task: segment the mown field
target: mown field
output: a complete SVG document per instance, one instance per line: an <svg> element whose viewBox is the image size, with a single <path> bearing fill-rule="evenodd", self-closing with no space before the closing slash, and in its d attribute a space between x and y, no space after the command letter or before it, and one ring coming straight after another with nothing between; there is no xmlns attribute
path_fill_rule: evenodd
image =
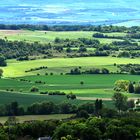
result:
<svg viewBox="0 0 140 140"><path fill-rule="evenodd" d="M86 38L84 37L89 38L93 38L92 35L97 32L87 31L65 31L61 32L51 31L36 31L20 30L0 30L0 38L5 38L5 37L9 40L16 40L32 42L36 41L41 43L45 43L54 41L54 39L58 37L62 39L66 39L67 38L71 39ZM111 43L112 41L116 41L118 40L119 42L119 39L109 39L99 38L99 41L102 43ZM121 36L125 35L125 33L107 33L107 35Z"/></svg>
<svg viewBox="0 0 140 140"><path fill-rule="evenodd" d="M115 81L121 79L133 81L139 81L139 76L133 75L121 75L116 74L102 75L94 74L96 75L76 75L78 76L72 75L74 76L66 75L61 75L43 76L45 75L39 76L28 76L19 78L11 79L0 79L0 89L3 90L12 89L15 91L20 92L29 92L32 86L39 86L37 87L41 90L39 91L50 90L63 90L67 91L80 90L88 89L89 91L93 89L106 89L113 88L114 86ZM46 83L35 83L37 81L41 81ZM80 83L82 80L84 83L82 86ZM20 79L23 79L27 81L20 81ZM79 91L76 93L80 93Z"/></svg>
<svg viewBox="0 0 140 140"><path fill-rule="evenodd" d="M42 59L27 61L19 62L21 61L12 60L8 60L8 66L6 67L1 67L4 71L4 77L16 77L30 75L35 75L38 73L43 74L46 72L50 73L53 72L54 74L58 74L62 73L69 72L71 68L76 67L82 67L83 69L87 69L95 67L96 68L108 68L111 72L115 72L117 69L117 67L113 65L115 64L113 63L120 64L126 64L130 63L135 64L140 64L140 58L131 59L129 58L125 58L107 57L81 57L79 58L58 58L46 59ZM42 66L47 66L48 68L47 70L35 71L30 72L26 73L25 71L30 69L33 68L41 67Z"/></svg>

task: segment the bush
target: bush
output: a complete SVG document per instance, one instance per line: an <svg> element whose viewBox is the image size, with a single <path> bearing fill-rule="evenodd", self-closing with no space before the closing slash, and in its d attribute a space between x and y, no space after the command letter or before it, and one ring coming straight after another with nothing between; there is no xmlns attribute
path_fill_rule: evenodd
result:
<svg viewBox="0 0 140 140"><path fill-rule="evenodd" d="M46 92L40 92L40 94L48 94L47 90Z"/></svg>
<svg viewBox="0 0 140 140"><path fill-rule="evenodd" d="M76 116L81 118L85 118L85 119L89 118L89 116L88 112L84 110L81 110L77 112Z"/></svg>
<svg viewBox="0 0 140 140"><path fill-rule="evenodd" d="M6 57L0 56L0 66L7 66L7 64L5 58Z"/></svg>
<svg viewBox="0 0 140 140"><path fill-rule="evenodd" d="M48 95L67 95L63 92L57 91L52 91L48 92Z"/></svg>
<svg viewBox="0 0 140 140"><path fill-rule="evenodd" d="M72 100L76 99L76 95L75 95L71 93L67 95L67 99L72 99Z"/></svg>
<svg viewBox="0 0 140 140"><path fill-rule="evenodd" d="M46 75L48 75L47 71L45 74Z"/></svg>
<svg viewBox="0 0 140 140"><path fill-rule="evenodd" d="M84 85L84 82L82 81L81 80L80 85Z"/></svg>
<svg viewBox="0 0 140 140"><path fill-rule="evenodd" d="M1 68L0 70L0 78L1 78L3 74L3 70Z"/></svg>
<svg viewBox="0 0 140 140"><path fill-rule="evenodd" d="M109 74L109 70L105 68L104 68L100 71L102 71L102 74Z"/></svg>
<svg viewBox="0 0 140 140"><path fill-rule="evenodd" d="M30 91L33 92L38 92L40 90L36 87L32 87Z"/></svg>
<svg viewBox="0 0 140 140"><path fill-rule="evenodd" d="M136 94L140 94L140 85L136 85L135 88L135 92Z"/></svg>

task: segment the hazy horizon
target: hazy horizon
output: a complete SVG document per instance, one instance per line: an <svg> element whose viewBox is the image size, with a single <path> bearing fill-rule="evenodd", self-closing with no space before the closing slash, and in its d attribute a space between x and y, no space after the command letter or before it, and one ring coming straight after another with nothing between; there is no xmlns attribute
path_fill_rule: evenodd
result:
<svg viewBox="0 0 140 140"><path fill-rule="evenodd" d="M22 23L29 24L69 24L85 24L99 25L108 24L114 24L128 26L132 26L139 25L140 21L140 2L137 0L133 1L129 0L117 0L119 1L113 0L80 0L52 0L54 1L48 0L49 1L41 0L35 0L37 1L29 0L31 1L23 0L14 0L16 1L10 0L4 1L2 0L0 3L0 23L9 24L24 24Z"/></svg>

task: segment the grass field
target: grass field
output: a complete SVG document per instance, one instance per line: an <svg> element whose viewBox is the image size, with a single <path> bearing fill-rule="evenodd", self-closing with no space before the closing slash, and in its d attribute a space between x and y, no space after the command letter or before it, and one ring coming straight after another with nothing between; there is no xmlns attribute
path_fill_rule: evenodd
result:
<svg viewBox="0 0 140 140"><path fill-rule="evenodd" d="M22 123L26 121L32 121L37 120L41 121L48 120L60 120L69 118L73 116L73 114L54 114L52 115L32 115L20 116L16 116L17 122ZM6 122L8 118L9 117L0 117L0 123L4 124Z"/></svg>
<svg viewBox="0 0 140 140"><path fill-rule="evenodd" d="M12 92L12 93L10 92L0 91L0 105L8 104L12 102L16 101L20 104L19 105L24 107L25 108L34 103L48 101L50 101L56 104L59 104L63 102L68 102L72 104L77 105L83 104L88 102L92 102L93 103L95 99L93 100L84 99L84 100L79 99L73 100L69 100L65 97L67 96L50 96L44 95L34 94L28 93L28 94L16 92ZM114 108L114 106L113 101L107 100L106 101L105 99L104 104L105 107Z"/></svg>
<svg viewBox="0 0 140 140"><path fill-rule="evenodd" d="M51 42L57 37L62 38L60 39L64 39L68 38L71 39L86 38L84 37L89 38L94 38L92 37L93 33L97 33L96 32L88 31L66 31L62 32L50 31L36 31L20 30L0 30L0 38L5 38L6 36L8 40L13 40L11 41L15 40L26 41L32 42L37 41L41 43L44 43ZM105 39L99 38L98 40L102 43L111 43L112 41L116 41L116 40L120 41L122 40L116 39ZM108 35L121 36L125 35L125 33L114 33L112 34L108 33Z"/></svg>
<svg viewBox="0 0 140 140"><path fill-rule="evenodd" d="M124 58L106 57L82 57L78 58L58 58L46 59L42 59L27 61L20 62L15 60L8 60L8 66L6 67L1 67L4 71L4 77L16 77L30 75L34 75L38 73L44 74L46 72L53 72L56 74L60 74L62 71L62 73L69 72L71 68L80 66L84 68L94 68L92 67L101 68L107 68L111 71L113 72L117 70L116 66L114 66L114 63L119 64L126 64L130 63L135 64L140 64L140 58L132 59L128 58ZM49 70L37 71L25 73L26 70L31 70L29 69L39 67L42 66L47 66Z"/></svg>
<svg viewBox="0 0 140 140"><path fill-rule="evenodd" d="M12 102L17 101L19 104L20 105L26 108L28 106L34 103L46 101L51 101L55 103L55 104L59 104L65 101L70 103L73 104L77 104L75 105L81 104L89 101L87 100L83 100L85 101L79 100L66 100L68 99L64 96L49 96L36 94L32 94L28 93L28 94L23 93L13 92L0 91L0 105L8 104Z"/></svg>
<svg viewBox="0 0 140 140"><path fill-rule="evenodd" d="M88 89L90 92L90 89L102 89L113 88L115 81L121 79L133 81L140 81L139 76L135 75L121 75L116 74L102 75L94 74L96 75L72 75L74 76L68 75L62 75L44 76L30 76L22 77L22 79L29 80L30 80L30 82L26 81L20 81L21 78L11 79L0 79L0 89L3 90L10 89L11 87L14 91L18 92L22 89L23 92L29 92L32 86L36 86L42 90L70 90L68 91L75 90L79 90ZM46 83L44 84L39 84L34 82L36 81L41 81ZM82 81L84 82L84 85L80 85L81 80Z"/></svg>
<svg viewBox="0 0 140 140"><path fill-rule="evenodd" d="M59 103L65 101L69 102L73 104L81 104L86 102L95 100L97 98L101 98L107 102L105 102L106 106L112 106L112 104L110 100L113 95L114 91L113 92L114 83L116 80L120 80L121 79L134 81L138 82L140 80L139 76L133 75L126 75L111 74L107 75L76 75L78 76L62 75L42 76L27 76L19 78L11 79L0 79L0 104L6 104L13 101L18 101L21 105L26 106L27 106L35 102L50 101L60 104ZM42 95L39 93L41 91L63 91L66 93L70 93L70 92L74 93L77 97L77 100L69 100L64 96L56 96ZM139 94L133 94L123 93L126 95L130 98L139 98L140 96ZM36 93L31 93L30 90L32 86L35 86L39 88L39 92L34 92ZM34 82L37 81L40 80L46 84L38 84ZM25 82L20 81L21 78L26 80L30 80L30 82L24 81ZM8 93L7 89L13 89L13 91ZM80 81L84 81L84 85L80 85Z"/></svg>
<svg viewBox="0 0 140 140"><path fill-rule="evenodd" d="M116 71L116 66L114 66L114 63L119 64L124 64L133 63L140 64L139 58L135 59L124 58L104 57L84 57L82 58L64 58L42 59L29 61L25 61L21 62L14 60L8 60L8 67L3 68L4 72L4 78L0 79L0 85L1 95L0 93L1 104L4 104L13 101L17 100L22 105L26 106L35 102L48 101L52 101L56 103L60 103L63 101L68 101L66 97L64 96L54 96L40 95L40 91L63 91L67 93L73 92L77 96L77 100L69 101L70 102L75 104L79 104L90 101L94 100L97 98L101 98L105 100L110 100L114 93L113 89L115 81L121 79L139 82L140 77L136 75L123 75L119 74L99 75L60 75L61 71L62 73L68 72L71 68L80 66L84 69L92 68L95 67L102 68L104 67L109 69L112 71ZM41 66L46 66L49 68L46 70L37 71L26 73L24 71L33 68L39 67ZM34 86L39 87L39 93L31 93L30 90ZM130 98L139 98L140 95L124 93L126 95ZM50 75L46 76L43 74L47 71L48 72L54 72L54 75ZM34 81L41 81L46 83L44 84L38 84ZM84 85L80 85L80 81L84 81ZM110 102L105 101L107 105L110 105ZM29 81L20 81L20 79L24 79ZM37 76L36 73L39 73L43 75ZM10 92L11 88L14 91ZM9 92L6 92L8 88ZM12 78L5 78L10 77Z"/></svg>
<svg viewBox="0 0 140 140"><path fill-rule="evenodd" d="M42 86L38 84L38 88L40 88L41 91L48 90L56 90L63 91L67 93L73 92L75 94L80 97L85 97L104 98L110 98L112 97L114 92L113 89L115 81L118 80L122 79L127 80L134 81L138 82L140 80L139 77L140 76L132 75L122 75L112 74L108 75L79 75L75 76L63 75L45 76L33 76L23 77L27 80L31 80L34 83L37 79L38 81L40 80L46 83L47 84ZM127 94L127 96L132 97L139 97L139 95L133 94ZM84 81L84 85L80 85L80 81Z"/></svg>

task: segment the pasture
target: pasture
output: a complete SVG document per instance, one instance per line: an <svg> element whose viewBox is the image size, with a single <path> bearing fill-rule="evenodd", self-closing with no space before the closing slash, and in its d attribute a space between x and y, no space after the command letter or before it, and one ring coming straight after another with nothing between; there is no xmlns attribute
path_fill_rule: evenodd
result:
<svg viewBox="0 0 140 140"><path fill-rule="evenodd" d="M77 75L73 76L67 75L54 75L50 76L50 75L46 76L42 75L38 76L29 76L19 77L12 79L0 79L0 104L6 104L13 101L18 101L20 105L27 106L33 103L38 102L47 101L51 101L59 104L60 103L64 101L71 102L69 103L76 104L82 104L87 102L91 102L97 99L98 98L105 100L105 105L111 107L113 106L111 99L114 93L113 89L115 81L118 80L122 79L127 80L138 82L139 80L139 76L133 75L121 75L115 74L103 75L99 74L101 75ZM71 92L77 96L77 100L69 100L65 97L67 96L53 95L43 95L39 93L43 91L62 91L66 93L67 94L71 93ZM139 94L133 94L123 93L129 97L127 98L139 98L140 96ZM39 89L39 92L30 92L30 88L34 86ZM41 81L46 83L35 83L35 81ZM82 80L84 83L82 86L80 83ZM19 79L23 79L27 81L22 81Z"/></svg>
<svg viewBox="0 0 140 140"><path fill-rule="evenodd" d="M49 73L52 72L55 74L65 73L70 71L71 68L76 67L82 67L83 69L96 68L107 68L112 72L116 72L118 67L114 66L114 63L119 64L130 64L128 63L136 64L140 64L140 58L130 59L132 58L125 58L107 57L80 57L78 58L58 58L46 59L42 59L26 61L22 61L22 62L14 60L8 60L8 66L6 67L0 67L3 69L4 73L4 77L17 77L31 75L35 75L38 73L43 74L47 72ZM26 73L25 71L30 69L33 68L41 67L42 66L47 66L48 68L48 69L44 71L45 70L34 71Z"/></svg>
<svg viewBox="0 0 140 140"><path fill-rule="evenodd" d="M36 41L42 43L46 43L54 41L56 37L57 38L58 37L62 39L68 39L66 38L71 39L85 38L93 38L92 35L97 32L87 31L65 31L61 32L51 31L37 31L21 30L0 30L0 38L5 38L5 36L8 40L15 41L13 40L23 41L34 42ZM119 39L110 39L102 38L98 38L98 40L102 43L110 43L114 41L122 41ZM125 35L125 33L108 33L108 35L121 36Z"/></svg>

